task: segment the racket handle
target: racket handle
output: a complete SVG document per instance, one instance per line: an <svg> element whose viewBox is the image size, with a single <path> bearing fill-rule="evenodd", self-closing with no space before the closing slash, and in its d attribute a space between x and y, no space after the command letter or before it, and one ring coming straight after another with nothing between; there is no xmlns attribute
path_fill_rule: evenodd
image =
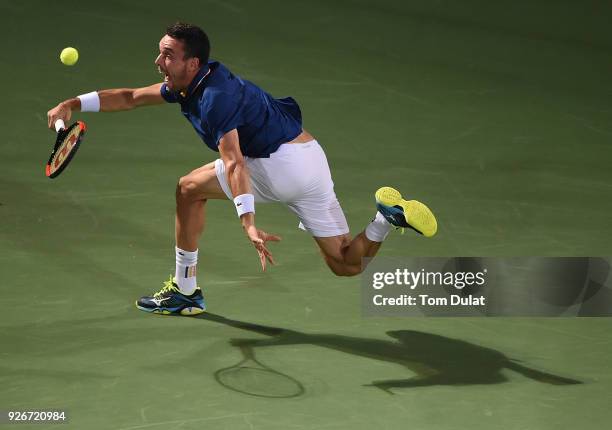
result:
<svg viewBox="0 0 612 430"><path fill-rule="evenodd" d="M57 119L59 120L56 120L54 125L56 130L58 133L62 130L65 129L65 124L63 120L61 119Z"/></svg>

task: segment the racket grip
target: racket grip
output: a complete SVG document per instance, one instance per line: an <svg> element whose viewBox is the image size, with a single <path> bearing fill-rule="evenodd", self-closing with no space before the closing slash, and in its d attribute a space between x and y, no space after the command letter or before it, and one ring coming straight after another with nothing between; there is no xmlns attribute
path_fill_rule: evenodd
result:
<svg viewBox="0 0 612 430"><path fill-rule="evenodd" d="M54 125L56 130L58 133L62 130L65 129L65 124L63 120L61 119L57 119L59 120L56 120Z"/></svg>

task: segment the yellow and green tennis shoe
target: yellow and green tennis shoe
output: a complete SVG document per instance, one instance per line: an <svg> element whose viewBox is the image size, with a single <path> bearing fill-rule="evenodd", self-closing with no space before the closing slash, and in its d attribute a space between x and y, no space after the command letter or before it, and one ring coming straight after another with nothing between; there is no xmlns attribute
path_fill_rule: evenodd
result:
<svg viewBox="0 0 612 430"><path fill-rule="evenodd" d="M430 237L436 234L437 228L437 222L435 217L429 208L421 202L414 200L404 200L400 192L394 188L388 187L382 187L376 191L375 196L378 211L382 214L389 223L399 228L408 228L412 229L426 237Z"/></svg>
<svg viewBox="0 0 612 430"><path fill-rule="evenodd" d="M201 289L199 287L190 295L186 295L181 292L172 276L170 276L169 280L165 281L162 289L151 296L145 296L136 301L136 307L141 310L146 312L164 315L174 314L178 314L187 316L200 314L205 311L206 307Z"/></svg>

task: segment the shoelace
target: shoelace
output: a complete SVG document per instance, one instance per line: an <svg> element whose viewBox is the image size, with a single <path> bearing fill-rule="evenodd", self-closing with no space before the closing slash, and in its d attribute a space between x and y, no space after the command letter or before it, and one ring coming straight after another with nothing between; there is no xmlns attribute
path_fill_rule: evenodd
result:
<svg viewBox="0 0 612 430"><path fill-rule="evenodd" d="M172 275L170 275L169 279L166 281L164 281L164 285L161 290L154 294L153 297L158 298L166 293L177 292L179 292L179 290L174 284Z"/></svg>

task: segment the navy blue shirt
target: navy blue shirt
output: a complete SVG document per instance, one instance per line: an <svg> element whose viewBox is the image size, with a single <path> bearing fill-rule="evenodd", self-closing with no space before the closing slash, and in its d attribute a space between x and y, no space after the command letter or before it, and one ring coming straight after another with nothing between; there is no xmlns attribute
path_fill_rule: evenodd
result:
<svg viewBox="0 0 612 430"><path fill-rule="evenodd" d="M301 111L296 101L291 97L276 99L251 82L242 79L228 70L223 64L210 60L207 65L201 68L186 91L179 93L170 91L164 83L161 88L161 95L168 103L179 103L183 114L192 125L198 134L209 148L218 151L219 140L225 134L235 128L238 132L241 151L243 155L256 158L264 158L276 151L281 144L291 141L301 133L302 129Z"/></svg>

